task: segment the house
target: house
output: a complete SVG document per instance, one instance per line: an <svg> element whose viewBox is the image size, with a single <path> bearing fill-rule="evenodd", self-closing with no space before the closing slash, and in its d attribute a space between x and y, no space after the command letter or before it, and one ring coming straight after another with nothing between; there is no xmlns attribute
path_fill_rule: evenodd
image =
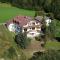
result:
<svg viewBox="0 0 60 60"><path fill-rule="evenodd" d="M9 31L16 32L18 29L18 33L20 31L20 27L22 27L28 23L26 22L28 22L32 19L30 17L24 16L16 16L16 17L6 22L6 25L9 30Z"/></svg>
<svg viewBox="0 0 60 60"><path fill-rule="evenodd" d="M41 31L42 24L43 18L42 16L38 16L33 19L32 17L26 16L16 16L16 17L10 20L6 23L6 25L9 30L9 31L14 32L15 32L19 33L21 30L22 27L22 32L27 32L27 37L34 37L39 35ZM50 19L46 17L45 16L44 20L45 18L46 26L49 26L49 24L51 21L51 19Z"/></svg>
<svg viewBox="0 0 60 60"><path fill-rule="evenodd" d="M30 37L34 37L39 35L41 30L41 23L40 22L36 20L31 20L33 21L29 21L26 26L25 24L23 27L23 32L26 31L27 31L27 36Z"/></svg>
<svg viewBox="0 0 60 60"><path fill-rule="evenodd" d="M20 32L22 26L22 32L26 32L25 31L27 32L27 37L34 37L40 34L41 28L41 24L39 20L36 20L31 17L25 16L16 16L16 17L6 22L6 25L9 31L14 32Z"/></svg>

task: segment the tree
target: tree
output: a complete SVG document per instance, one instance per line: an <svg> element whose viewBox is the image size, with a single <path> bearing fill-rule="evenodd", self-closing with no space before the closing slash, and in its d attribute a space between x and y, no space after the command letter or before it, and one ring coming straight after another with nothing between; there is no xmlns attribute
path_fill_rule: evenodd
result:
<svg viewBox="0 0 60 60"><path fill-rule="evenodd" d="M52 40L55 36L56 30L56 24L55 20L52 20L48 28L49 28L50 33L50 37Z"/></svg>
<svg viewBox="0 0 60 60"><path fill-rule="evenodd" d="M50 18L52 20L54 20L54 14L52 13L47 13L46 16Z"/></svg>
<svg viewBox="0 0 60 60"><path fill-rule="evenodd" d="M19 33L15 36L15 42L23 49L27 48L27 47L30 43L31 39L29 38L27 38L27 36L26 32L23 33L21 32Z"/></svg>
<svg viewBox="0 0 60 60"><path fill-rule="evenodd" d="M55 18L60 19L60 0L52 0L51 8L51 12L54 14Z"/></svg>
<svg viewBox="0 0 60 60"><path fill-rule="evenodd" d="M51 6L52 0L45 0L44 6L43 7L46 12L50 12L51 10Z"/></svg>
<svg viewBox="0 0 60 60"><path fill-rule="evenodd" d="M19 34L15 36L15 42L19 45L20 45L21 48L26 48L25 42L26 40L26 35L24 35L21 31Z"/></svg>
<svg viewBox="0 0 60 60"><path fill-rule="evenodd" d="M39 11L35 11L35 16L33 17L40 16L45 16L45 12L43 11L37 10Z"/></svg>
<svg viewBox="0 0 60 60"><path fill-rule="evenodd" d="M60 51L50 50L46 51L48 52L35 52L32 57L33 58L28 59L31 60L60 60Z"/></svg>

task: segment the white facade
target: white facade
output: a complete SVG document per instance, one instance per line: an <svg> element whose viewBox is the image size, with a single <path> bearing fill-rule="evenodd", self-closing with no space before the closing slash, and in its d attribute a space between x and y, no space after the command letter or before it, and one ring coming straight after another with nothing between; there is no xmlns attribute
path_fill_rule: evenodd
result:
<svg viewBox="0 0 60 60"><path fill-rule="evenodd" d="M27 32L27 37L31 37L32 38L39 35L40 33L34 30L31 30L28 34Z"/></svg>
<svg viewBox="0 0 60 60"><path fill-rule="evenodd" d="M23 26L22 27L22 32L26 32L25 31L27 32L27 37L34 37L39 35L41 30L41 23L34 20L29 22L25 25ZM9 31L13 32L17 32L20 33L17 31L21 31L19 30L18 29L19 26L16 24L12 23L11 22L8 26Z"/></svg>
<svg viewBox="0 0 60 60"><path fill-rule="evenodd" d="M27 37L32 37L32 38L39 35L41 30L41 23L39 22L33 21L31 21L26 24L28 25L23 26L23 32L26 31L27 31Z"/></svg>

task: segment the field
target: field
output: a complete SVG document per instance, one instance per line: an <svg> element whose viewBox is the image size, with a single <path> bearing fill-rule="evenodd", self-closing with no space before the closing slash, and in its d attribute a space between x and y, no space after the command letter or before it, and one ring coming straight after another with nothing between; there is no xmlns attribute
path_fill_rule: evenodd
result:
<svg viewBox="0 0 60 60"><path fill-rule="evenodd" d="M0 60L19 60L17 59L21 60L25 59L24 55L20 48L17 46L13 38L15 34L12 34L12 33L7 30L9 29L6 29L6 27L2 25L0 25ZM18 55L22 55L21 56L19 59ZM23 58L22 59L22 57L23 57Z"/></svg>
<svg viewBox="0 0 60 60"><path fill-rule="evenodd" d="M35 12L36 11L22 9L15 7L14 7L9 4L1 4L0 2L0 23L2 23L18 15L30 16L34 16Z"/></svg>
<svg viewBox="0 0 60 60"><path fill-rule="evenodd" d="M60 21L56 20L56 32L55 35L56 33L56 37L60 37Z"/></svg>
<svg viewBox="0 0 60 60"><path fill-rule="evenodd" d="M12 47L12 43L11 43L13 40L11 33L9 32L8 31L4 26L0 25L0 57L4 54L4 50L5 51L9 48L10 48L11 45Z"/></svg>
<svg viewBox="0 0 60 60"><path fill-rule="evenodd" d="M47 41L45 47L47 49L49 49L60 50L60 42L52 41Z"/></svg>

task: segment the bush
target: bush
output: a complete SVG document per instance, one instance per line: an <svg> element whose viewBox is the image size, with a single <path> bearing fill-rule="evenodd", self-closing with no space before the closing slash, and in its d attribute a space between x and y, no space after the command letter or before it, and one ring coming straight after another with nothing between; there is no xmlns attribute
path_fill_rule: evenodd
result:
<svg viewBox="0 0 60 60"><path fill-rule="evenodd" d="M27 45L30 45L31 41L31 38L27 38Z"/></svg>
<svg viewBox="0 0 60 60"><path fill-rule="evenodd" d="M40 41L40 37L38 35L37 37L36 35L35 40Z"/></svg>
<svg viewBox="0 0 60 60"><path fill-rule="evenodd" d="M12 47L11 47L4 52L4 56L3 56L5 60L12 60L10 59L15 60L17 59L17 55L15 49Z"/></svg>
<svg viewBox="0 0 60 60"><path fill-rule="evenodd" d="M29 37L28 39L26 33L22 33L20 32L19 34L15 36L15 42L23 49L27 48L28 44L29 44L31 39Z"/></svg>
<svg viewBox="0 0 60 60"><path fill-rule="evenodd" d="M60 60L60 51L50 50L49 50L45 52L36 52L32 55L34 56L28 60Z"/></svg>

